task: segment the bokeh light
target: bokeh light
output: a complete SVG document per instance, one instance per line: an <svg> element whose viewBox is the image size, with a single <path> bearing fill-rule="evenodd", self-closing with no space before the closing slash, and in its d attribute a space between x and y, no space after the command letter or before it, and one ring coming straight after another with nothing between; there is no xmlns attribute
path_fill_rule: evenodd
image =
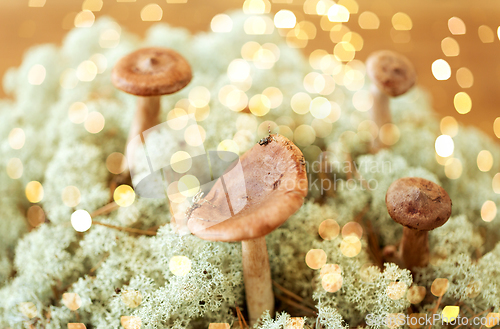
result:
<svg viewBox="0 0 500 329"><path fill-rule="evenodd" d="M378 29L380 25L380 21L378 17L375 13L367 11L366 11L362 13L361 13L358 18L358 23L361 28L370 30L374 29Z"/></svg>
<svg viewBox="0 0 500 329"><path fill-rule="evenodd" d="M493 164L494 161L493 156L490 151L486 150L481 150L478 155L477 158L477 165L480 171L484 172L488 172L492 168Z"/></svg>
<svg viewBox="0 0 500 329"><path fill-rule="evenodd" d="M200 183L198 179L194 176L192 175L185 175L179 179L178 187L181 194L182 194L187 197L194 197L200 190Z"/></svg>
<svg viewBox="0 0 500 329"><path fill-rule="evenodd" d="M472 105L472 101L470 97L467 93L463 92L458 92L454 97L454 106L457 112L461 114L466 114L471 111Z"/></svg>
<svg viewBox="0 0 500 329"><path fill-rule="evenodd" d="M407 14L400 12L396 13L392 17L391 21L394 29L400 31L408 31L412 29L413 25L411 18Z"/></svg>
<svg viewBox="0 0 500 329"><path fill-rule="evenodd" d="M333 219L325 219L319 226L319 227L318 231L320 236L325 240L332 240L338 236L340 231L340 227L338 223Z"/></svg>
<svg viewBox="0 0 500 329"><path fill-rule="evenodd" d="M445 37L441 42L441 48L445 56L451 57L458 56L460 53L460 48L458 42L454 39L450 37Z"/></svg>
<svg viewBox="0 0 500 329"><path fill-rule="evenodd" d="M89 82L94 80L97 74L97 68L96 64L92 61L88 60L81 62L78 66L76 70L76 75L77 77L80 81Z"/></svg>
<svg viewBox="0 0 500 329"><path fill-rule="evenodd" d="M462 67L457 70L456 74L456 78L457 82L461 88L471 88L474 82L474 78L472 73L468 68Z"/></svg>
<svg viewBox="0 0 500 329"><path fill-rule="evenodd" d="M441 135L439 136L438 136L435 142L435 149L437 154L442 157L447 157L453 154L454 148L454 144L453 140L450 136L446 135Z"/></svg>
<svg viewBox="0 0 500 329"><path fill-rule="evenodd" d="M363 234L363 229L359 223L355 222L347 222L342 228L342 237L345 238L349 236L354 236L358 238L359 239L361 239Z"/></svg>
<svg viewBox="0 0 500 329"><path fill-rule="evenodd" d="M125 329L139 329L142 325L142 321L140 317L134 316L121 316L120 319L120 323L123 327Z"/></svg>
<svg viewBox="0 0 500 329"><path fill-rule="evenodd" d="M176 276L183 276L187 275L190 271L191 269L191 261L188 257L184 256L174 256L170 259L169 264L169 270Z"/></svg>
<svg viewBox="0 0 500 329"><path fill-rule="evenodd" d="M445 161L444 168L444 170L446 177L453 180L461 177L463 170L462 162L457 158L450 158Z"/></svg>
<svg viewBox="0 0 500 329"><path fill-rule="evenodd" d="M338 4L333 4L328 10L327 15L328 19L332 22L340 22L338 23L344 22L348 22L349 20L350 14L346 7L343 6Z"/></svg>
<svg viewBox="0 0 500 329"><path fill-rule="evenodd" d="M114 190L113 197L114 201L121 207L127 207L133 204L133 203L135 199L135 193L132 187L128 185L120 185Z"/></svg>
<svg viewBox="0 0 500 329"><path fill-rule="evenodd" d="M202 108L208 105L210 101L211 97L211 93L210 92L206 87L202 86L196 86L190 90L188 98L191 105L198 108Z"/></svg>
<svg viewBox="0 0 500 329"><path fill-rule="evenodd" d="M19 304L19 311L25 316L30 319L31 319L37 316L38 315L38 311L37 308L33 302L23 302Z"/></svg>
<svg viewBox="0 0 500 329"><path fill-rule="evenodd" d="M443 135L447 135L451 137L455 137L457 135L458 131L459 128L458 123L454 117L450 116L445 116L447 117L442 118L440 122L440 128L441 132Z"/></svg>
<svg viewBox="0 0 500 329"><path fill-rule="evenodd" d="M493 43L495 38L493 30L489 27L485 25L481 25L478 29L478 35L482 43Z"/></svg>
<svg viewBox="0 0 500 329"><path fill-rule="evenodd" d="M24 131L20 128L13 128L10 132L8 136L8 141L11 148L15 150L19 150L20 149L24 146L26 138Z"/></svg>
<svg viewBox="0 0 500 329"><path fill-rule="evenodd" d="M92 219L90 215L86 210L80 209L81 210L76 210L71 216L71 223L73 228L78 232L84 232L91 228L92 223Z"/></svg>
<svg viewBox="0 0 500 329"><path fill-rule="evenodd" d="M195 124L188 126L185 130L184 134L184 138L187 144L191 146L198 146L202 145L205 140L206 136L206 133L203 127L196 124Z"/></svg>
<svg viewBox="0 0 500 329"><path fill-rule="evenodd" d="M109 172L116 175L121 173L124 172L127 166L127 160L123 153L117 152L113 152L107 157L106 162L106 166Z"/></svg>
<svg viewBox="0 0 500 329"><path fill-rule="evenodd" d="M32 85L41 85L44 81L46 77L46 70L44 66L40 64L34 64L36 65L32 66L28 73L28 82Z"/></svg>
<svg viewBox="0 0 500 329"><path fill-rule="evenodd" d="M214 32L221 33L226 33L231 32L231 31L233 27L233 22L231 18L228 15L224 14L217 14L212 18L210 26L211 26L211 30Z"/></svg>
<svg viewBox="0 0 500 329"><path fill-rule="evenodd" d="M89 113L86 120L85 119L84 125L85 129L90 133L95 134L99 133L104 128L105 124L105 119L103 115L99 112L96 111Z"/></svg>
<svg viewBox="0 0 500 329"><path fill-rule="evenodd" d="M476 298L481 293L482 287L482 282L480 281L471 281L467 286L465 292L466 290L467 297L472 298Z"/></svg>
<svg viewBox="0 0 500 329"><path fill-rule="evenodd" d="M322 286L325 291L332 293L337 292L342 286L343 282L343 278L341 274L339 273L328 273L324 275L323 274L321 281Z"/></svg>
<svg viewBox="0 0 500 329"><path fill-rule="evenodd" d="M78 28L87 28L91 27L94 23L95 19L95 15L91 11L87 10L83 10L77 14L74 19L74 26Z"/></svg>
<svg viewBox="0 0 500 329"><path fill-rule="evenodd" d="M37 181L31 181L26 185L25 192L26 197L30 203L36 203L41 202L44 196L44 191L43 187L41 183Z"/></svg>
<svg viewBox="0 0 500 329"><path fill-rule="evenodd" d="M62 297L62 301L65 306L72 311L75 311L81 307L82 303L82 301L80 297L77 293L63 293Z"/></svg>
<svg viewBox="0 0 500 329"><path fill-rule="evenodd" d="M349 235L344 238L343 239L340 246L340 249L343 255L347 257L354 257L358 255L361 250L362 247L361 242L357 236L353 235Z"/></svg>
<svg viewBox="0 0 500 329"><path fill-rule="evenodd" d="M494 121L493 125L493 129L494 133L497 138L500 138L500 117L497 117Z"/></svg>
<svg viewBox="0 0 500 329"><path fill-rule="evenodd" d="M500 324L500 313L495 313L491 312L486 315L486 322L485 326L488 328L491 328L496 326Z"/></svg>
<svg viewBox="0 0 500 329"><path fill-rule="evenodd" d="M12 179L18 179L22 177L23 171L23 166L22 161L18 158L12 158L7 162L6 169L7 175Z"/></svg>
<svg viewBox="0 0 500 329"><path fill-rule="evenodd" d="M455 320L459 314L460 312L460 307L458 306L445 306L443 309L441 314L443 321L449 323Z"/></svg>
<svg viewBox="0 0 500 329"><path fill-rule="evenodd" d="M248 105L250 112L256 116L263 116L267 114L270 110L271 108L271 103L268 97L262 94L257 94L259 95L254 95L249 101Z"/></svg>
<svg viewBox="0 0 500 329"><path fill-rule="evenodd" d="M316 138L316 134L314 130L311 126L307 125L299 125L295 130L293 134L294 136L294 142L298 145L304 147L308 146L314 143L314 142Z"/></svg>
<svg viewBox="0 0 500 329"><path fill-rule="evenodd" d="M405 294L407 290L407 285L403 282L391 282L387 287L386 292L387 296L391 299L394 300L398 300L402 298Z"/></svg>
<svg viewBox="0 0 500 329"><path fill-rule="evenodd" d="M484 202L481 208L481 218L486 222L490 222L494 220L497 214L497 209L496 205L493 201L489 200L485 201L487 202Z"/></svg>
<svg viewBox="0 0 500 329"><path fill-rule="evenodd" d="M29 224L33 227L37 227L41 225L41 224L45 222L45 213L41 207L37 205L34 205L29 207L26 214Z"/></svg>
<svg viewBox="0 0 500 329"><path fill-rule="evenodd" d="M496 194L500 194L500 173L496 173L492 181L492 186L493 190Z"/></svg>
<svg viewBox="0 0 500 329"><path fill-rule="evenodd" d="M399 141L400 137L400 130L395 124L389 123L380 127L379 134L379 138L382 143L389 146L396 144Z"/></svg>
<svg viewBox="0 0 500 329"><path fill-rule="evenodd" d="M74 186L67 186L63 189L61 197L64 204L68 207L76 207L80 202L81 198L81 194L78 188Z"/></svg>
<svg viewBox="0 0 500 329"><path fill-rule="evenodd" d="M312 249L307 252L305 259L306 265L313 269L319 269L325 265L326 264L327 256L324 250L320 249Z"/></svg>
<svg viewBox="0 0 500 329"><path fill-rule="evenodd" d="M431 286L431 292L434 296L439 297L444 295L448 289L449 285L449 280L445 278L438 278L433 281L433 282Z"/></svg>
<svg viewBox="0 0 500 329"><path fill-rule="evenodd" d="M291 106L293 111L298 114L304 114L308 113L310 108L310 104L312 100L309 94L303 92L299 92L295 94L294 94L291 99Z"/></svg>
<svg viewBox="0 0 500 329"><path fill-rule="evenodd" d="M443 59L438 59L433 62L431 68L433 76L438 80L448 80L451 76L451 68L449 64Z"/></svg>
<svg viewBox="0 0 500 329"><path fill-rule="evenodd" d="M69 108L68 113L68 117L71 122L76 124L80 124L84 122L85 122L88 116L88 108L85 103L81 102L73 102Z"/></svg>
<svg viewBox="0 0 500 329"><path fill-rule="evenodd" d="M99 11L102 9L103 4L103 0L85 0L82 5L82 10Z"/></svg>
<svg viewBox="0 0 500 329"><path fill-rule="evenodd" d="M137 308L141 303L143 298L141 293L139 292L141 291L133 290L125 290L121 292L121 299L122 301L127 307L132 308Z"/></svg>
<svg viewBox="0 0 500 329"><path fill-rule="evenodd" d="M296 17L293 12L288 10L282 9L275 14L274 19L274 23L277 28L291 28L295 27L296 23Z"/></svg>
<svg viewBox="0 0 500 329"><path fill-rule="evenodd" d="M170 160L170 164L173 170L178 173L184 173L191 169L192 163L192 159L188 152L182 151L177 151L172 155Z"/></svg>
<svg viewBox="0 0 500 329"><path fill-rule="evenodd" d="M374 102L372 94L369 91L365 90L359 90L353 94L352 101L353 106L359 111L361 112L365 112L370 110L373 106L373 102Z"/></svg>
<svg viewBox="0 0 500 329"><path fill-rule="evenodd" d="M426 288L423 286L419 286L413 285L408 289L407 296L407 300L412 304L418 304L422 302L425 297L426 293Z"/></svg>
<svg viewBox="0 0 500 329"><path fill-rule="evenodd" d="M448 27L450 32L455 35L462 35L466 33L466 28L465 24L462 19L461 19L457 17L453 17L448 20Z"/></svg>
<svg viewBox="0 0 500 329"><path fill-rule="evenodd" d="M144 21L159 21L162 19L163 15L163 10L158 4L152 3L143 7L140 13L141 20Z"/></svg>

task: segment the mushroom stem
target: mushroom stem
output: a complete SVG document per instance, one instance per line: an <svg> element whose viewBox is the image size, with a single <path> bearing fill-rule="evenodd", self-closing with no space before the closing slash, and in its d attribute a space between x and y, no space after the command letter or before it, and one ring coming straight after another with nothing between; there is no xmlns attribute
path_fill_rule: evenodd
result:
<svg viewBox="0 0 500 329"><path fill-rule="evenodd" d="M151 96L149 97L138 97L137 104L137 109L130 129L129 136L129 141L133 138L137 136L147 130L159 124L160 96Z"/></svg>
<svg viewBox="0 0 500 329"><path fill-rule="evenodd" d="M411 270L416 267L424 267L428 265L429 261L429 252L428 231L420 231L406 227L403 227L403 234L401 242L399 251L402 259L404 263L405 267Z"/></svg>
<svg viewBox="0 0 500 329"><path fill-rule="evenodd" d="M371 115L372 119L375 123L379 129L384 125L392 122L390 109L389 104L389 96L378 88L374 83L370 87L370 91L372 95L373 99L373 106L371 111ZM386 147L386 145L382 143L378 137L374 141L373 149L376 153L380 148Z"/></svg>
<svg viewBox="0 0 500 329"><path fill-rule="evenodd" d="M127 144L134 138L138 136L147 130L159 124L160 98L159 96L152 96L148 97L138 97L137 103L137 107L130 129ZM139 144L135 143L127 147L127 159L133 160L135 156L135 150ZM129 161L129 170L133 170L133 161Z"/></svg>
<svg viewBox="0 0 500 329"><path fill-rule="evenodd" d="M257 321L264 311L269 310L270 314L274 314L274 295L273 293L269 259L266 244L265 237L255 239L242 241L242 257L244 281L245 287L247 306L251 327Z"/></svg>

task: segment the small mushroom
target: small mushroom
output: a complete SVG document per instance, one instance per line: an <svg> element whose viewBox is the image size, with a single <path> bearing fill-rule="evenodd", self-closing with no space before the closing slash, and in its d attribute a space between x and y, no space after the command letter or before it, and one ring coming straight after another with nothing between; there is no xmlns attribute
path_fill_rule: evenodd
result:
<svg viewBox="0 0 500 329"><path fill-rule="evenodd" d="M270 135L264 143L258 143L240 158L241 170L231 169L218 179L206 197L207 202L193 210L188 219L187 225L192 234L206 240L231 242L242 241L242 260L247 306L251 324L255 323L264 311L269 310L272 315L274 311L274 299L268 254L266 245L265 236L281 225L301 207L308 190L307 177L302 153L290 140L280 135Z"/></svg>
<svg viewBox="0 0 500 329"><path fill-rule="evenodd" d="M145 131L159 124L160 96L174 93L182 89L191 81L192 77L191 69L189 63L178 53L171 49L154 47L152 48L143 48L133 52L122 58L117 62L113 69L111 79L115 87L125 92L138 96L136 112L129 131L128 142ZM133 159L136 145L132 145L127 150L129 160ZM129 168L132 168L133 164L129 162Z"/></svg>
<svg viewBox="0 0 500 329"><path fill-rule="evenodd" d="M388 50L383 50L372 53L369 57L366 62L367 73L373 83L370 88L371 93L373 97L373 105L371 112L372 119L377 125L379 129L384 125L392 122L389 104L389 97L396 97L405 93L415 84L416 78L416 73L412 64L406 57L398 53ZM384 146L382 142L377 138L373 146L375 151Z"/></svg>
<svg viewBox="0 0 500 329"><path fill-rule="evenodd" d="M386 196L386 204L389 214L394 221L404 226L403 229L403 235L400 244L399 249L395 255L398 258L402 265L411 270L416 267L424 267L428 265L429 261L429 254L428 231L432 230L445 224L451 215L452 202L446 191L438 185L425 179L416 177L406 177L397 180L389 186Z"/></svg>

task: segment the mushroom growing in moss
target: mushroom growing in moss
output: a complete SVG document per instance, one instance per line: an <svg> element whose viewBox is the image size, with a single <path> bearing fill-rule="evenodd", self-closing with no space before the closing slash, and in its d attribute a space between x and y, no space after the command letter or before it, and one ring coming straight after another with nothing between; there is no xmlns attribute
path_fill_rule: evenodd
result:
<svg viewBox="0 0 500 329"><path fill-rule="evenodd" d="M384 125L392 122L390 109L389 105L390 97L396 97L405 93L415 84L416 78L416 73L412 64L406 57L398 53L388 50L381 50L371 54L366 61L367 73L373 83L370 88L373 99L373 106L371 110L372 119L379 129ZM376 151L384 146L378 137L374 142L373 149Z"/></svg>
<svg viewBox="0 0 500 329"><path fill-rule="evenodd" d="M266 245L265 236L281 225L301 207L308 190L307 178L303 154L291 141L280 135L270 135L265 142L259 142L239 159L244 177L241 177L241 171L232 169L219 178L205 198L207 202L200 205L190 213L187 224L190 231L195 235L205 240L231 242L242 241L242 258L247 307L251 324L255 323L264 311L269 310L272 315L274 311L274 299L268 254Z"/></svg>
<svg viewBox="0 0 500 329"><path fill-rule="evenodd" d="M137 108L129 131L128 142L145 131L159 124L160 96L174 93L182 89L191 81L192 77L191 67L183 56L171 49L154 47L140 49L120 59L114 67L112 73L111 80L115 87L125 92L138 96L137 104ZM129 159L134 159L135 148L139 145L131 144L127 149L127 154ZM132 168L133 163L129 163L129 168Z"/></svg>
<svg viewBox="0 0 500 329"><path fill-rule="evenodd" d="M389 213L392 219L403 226L403 236L401 240L399 250L393 255L407 268L411 270L416 267L424 267L428 265L429 261L429 254L428 231L432 230L445 224L448 220L451 214L452 203L450 198L446 191L438 185L425 179L416 177L406 177L397 180L389 186L386 196L386 205ZM396 252L395 247L390 247L384 250L386 255Z"/></svg>

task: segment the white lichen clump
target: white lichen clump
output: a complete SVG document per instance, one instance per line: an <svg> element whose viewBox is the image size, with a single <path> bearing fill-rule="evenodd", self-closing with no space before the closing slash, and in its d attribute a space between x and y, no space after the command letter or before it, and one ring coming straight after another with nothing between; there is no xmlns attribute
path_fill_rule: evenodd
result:
<svg viewBox="0 0 500 329"><path fill-rule="evenodd" d="M304 153L309 166L310 194L301 209L282 226L266 237L273 278L278 284L316 305L316 314L304 314L283 302L278 314L264 314L258 327L263 329L288 328L290 317L305 316L306 324L320 328L366 326L365 317L404 313L411 307L415 313L431 312L437 300L430 293L420 302L411 306L408 291L411 285L425 287L428 293L435 278L448 278L449 286L436 312L459 302L478 313L487 309L500 313L500 245L498 241L500 218L483 221L481 210L487 199L500 206L500 196L492 190L493 171L481 172L476 165L477 152L484 149L492 153L495 165L500 163L500 148L478 130L460 127L452 157L461 161L462 173L458 179L449 179L442 165L436 161L434 142L440 134L438 121L430 109L425 92L415 89L391 102L394 123L399 127L400 137L394 145L376 154L369 154L369 146L374 136L368 112L357 110L351 102L355 92L337 82L334 92L323 96L337 106L328 117L319 119L310 113L298 114L291 110L292 97L299 92L305 93L304 77L314 70L300 52L289 47L276 31L268 35L248 35L244 32L245 14L232 14L232 32L191 35L185 30L161 24L152 27L142 41L107 18L100 19L90 28L75 29L68 34L61 48L39 45L28 52L19 68L12 69L4 76L4 90L14 98L0 101L1 172L0 257L0 328L65 328L69 322L82 322L93 328L119 328L127 321L140 321L142 328L207 328L210 322L224 322L237 325L236 307L245 308L240 244L203 241L191 235L178 236L169 224L171 216L167 199L136 198L132 205L98 218L102 223L145 230L159 227L157 236L140 236L97 225L84 233L78 233L71 227L70 216L76 210L94 211L110 202L110 182L113 176L107 169L106 160L112 152L123 152L135 106L136 97L116 90L111 84L110 71L118 59L139 47L160 46L176 49L192 64L193 81L180 92L162 99L162 121L175 106L195 115L206 134L204 144L205 150L215 150L223 140L233 140L241 155L267 134L268 120L275 130L290 138L301 124L314 127L312 140L304 142L296 134L295 141ZM398 243L403 229L388 216L384 195L392 181L405 176L422 177L442 185L453 199L453 214L448 223L430 233L431 264L413 274L391 263L377 264L370 250L369 235L377 236L381 246ZM280 88L283 100L262 117L230 109L220 90L228 86L250 99L270 87ZM374 232L363 231L357 252L345 252L345 238L340 234L324 240L317 232L325 219L334 219L341 227L351 222L370 223ZM320 269L312 269L304 260L309 250L322 250L326 255L325 265L334 265L343 283L335 292L326 291ZM45 222L35 228L29 225L26 213L30 205L24 189L30 181L41 182L44 196L38 204L45 212ZM249 41L273 45L276 63L263 67L252 61L242 59L242 47ZM335 169L325 174L336 187L327 193L316 180L325 177L311 165L322 150ZM204 86L210 93L210 101L201 109L189 105L190 90ZM249 74L240 81L232 80L227 68L237 59L248 64ZM103 48L100 35L112 28L121 36L114 48ZM62 193L67 186L75 186L80 193L74 206L62 201ZM42 65L46 73L40 84L29 84L28 79L34 65ZM13 128L21 128L25 136L24 145L13 148L9 136ZM173 145L162 145L169 132L159 130L149 142L170 150ZM64 293L78 294L77 310L71 310L64 298ZM104 126L93 132L91 117L104 118ZM76 102L85 103L83 112L67 114ZM12 173L12 159L22 164L22 174ZM358 169L351 171L344 170L351 157ZM81 65L88 65L97 72L83 72ZM367 91L369 82L365 80L361 91Z"/></svg>

